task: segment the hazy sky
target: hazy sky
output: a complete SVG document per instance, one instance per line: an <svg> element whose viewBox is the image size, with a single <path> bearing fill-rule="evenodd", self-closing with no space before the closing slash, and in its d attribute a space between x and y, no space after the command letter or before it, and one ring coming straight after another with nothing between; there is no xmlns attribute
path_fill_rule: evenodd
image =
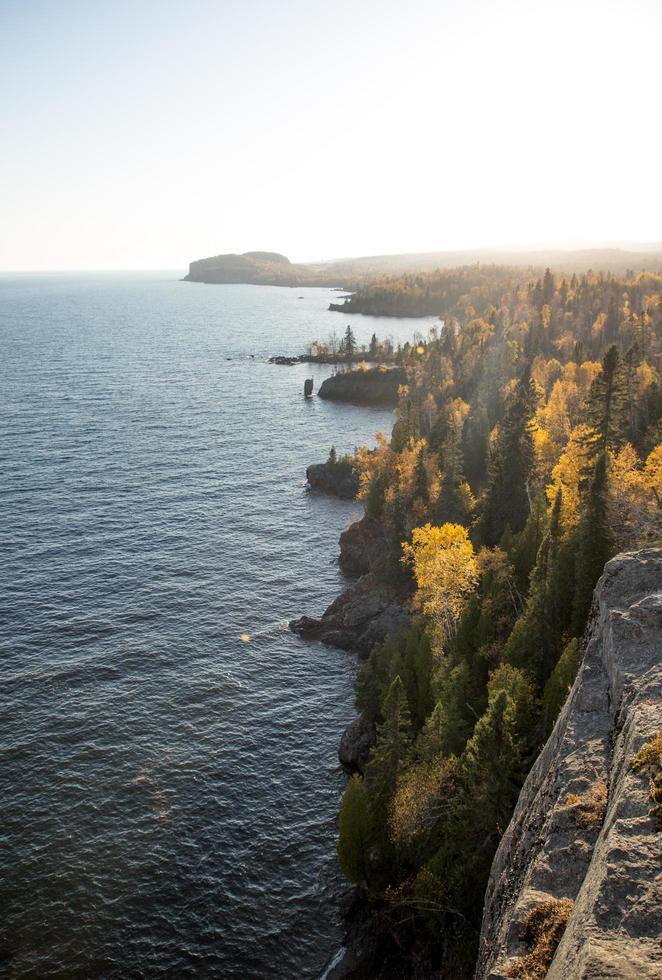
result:
<svg viewBox="0 0 662 980"><path fill-rule="evenodd" d="M184 268L190 259L228 251L274 249L298 259L548 241L613 240L662 240L661 0L239 0L83 0L0 0L0 269Z"/></svg>

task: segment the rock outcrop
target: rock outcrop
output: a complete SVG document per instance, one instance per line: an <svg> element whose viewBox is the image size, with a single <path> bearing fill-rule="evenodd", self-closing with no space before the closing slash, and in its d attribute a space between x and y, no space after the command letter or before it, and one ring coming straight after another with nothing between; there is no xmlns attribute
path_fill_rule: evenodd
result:
<svg viewBox="0 0 662 980"><path fill-rule="evenodd" d="M368 762L370 751L376 740L376 732L375 725L364 716L360 715L344 729L340 742L338 752L339 759L344 768L350 772L363 772Z"/></svg>
<svg viewBox="0 0 662 980"><path fill-rule="evenodd" d="M379 574L383 567L385 561L388 545L388 541L382 523L366 515L362 519L351 524L340 536L340 546L339 565L347 575L358 577L370 573Z"/></svg>
<svg viewBox="0 0 662 980"><path fill-rule="evenodd" d="M381 365L377 367L365 370L353 370L337 374L325 379L317 392L320 398L362 405L375 405L396 406L399 386L406 383L406 374L403 368L387 368Z"/></svg>
<svg viewBox="0 0 662 980"><path fill-rule="evenodd" d="M367 657L375 644L383 641L386 635L408 625L410 621L409 612L388 587L379 581L371 572L362 576L335 600L319 619L306 616L290 622L290 628L304 639L317 641L357 653L362 657Z"/></svg>
<svg viewBox="0 0 662 980"><path fill-rule="evenodd" d="M596 980L605 978L641 980L662 977L662 835L649 815L649 778L632 767L634 755L662 729L662 549L648 549L619 556L608 563L596 588L583 661L571 693L551 735L523 786L514 814L495 856L487 889L476 980L546 975L528 967L535 953L526 942L532 921L567 922L547 973L548 980Z"/></svg>
<svg viewBox="0 0 662 980"><path fill-rule="evenodd" d="M350 465L343 462L333 464L326 462L308 466L306 472L307 481L311 489L333 495L343 499L350 500L355 498L359 489L359 475Z"/></svg>

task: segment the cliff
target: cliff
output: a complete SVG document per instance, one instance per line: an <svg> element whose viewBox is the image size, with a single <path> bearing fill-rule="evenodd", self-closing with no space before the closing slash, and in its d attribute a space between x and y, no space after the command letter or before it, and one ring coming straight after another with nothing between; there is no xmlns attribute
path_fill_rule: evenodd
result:
<svg viewBox="0 0 662 980"><path fill-rule="evenodd" d="M319 389L318 394L320 398L356 404L396 406L399 386L406 383L406 374L403 368L387 368L380 366L366 370L355 370L337 374L325 379Z"/></svg>
<svg viewBox="0 0 662 980"><path fill-rule="evenodd" d="M495 856L486 894L476 980L516 977L554 980L592 978L656 978L662 976L661 919L662 888L660 823L651 817L651 792L662 798L662 770L658 770L657 791L648 774L632 763L637 755L662 729L662 549L649 549L619 556L608 563L595 591L584 656L574 687L550 737L526 780L513 816Z"/></svg>
<svg viewBox="0 0 662 980"><path fill-rule="evenodd" d="M213 283L293 284L297 282L297 270L283 254L269 252L249 252L241 254L228 253L191 262L185 281Z"/></svg>
<svg viewBox="0 0 662 980"><path fill-rule="evenodd" d="M401 598L383 579L383 565L386 552L386 540L382 526L377 521L365 516L341 534L339 563L344 572L357 578L326 610L319 618L304 616L289 623L290 628L304 639L317 641L358 653L360 657L367 657L375 644L382 642L387 635L409 625L410 615Z"/></svg>
<svg viewBox="0 0 662 980"><path fill-rule="evenodd" d="M355 498L359 490L359 475L353 468L351 464L341 461L334 464L329 462L313 464L307 467L306 474L307 480L311 489L338 497L342 499L350 500Z"/></svg>
<svg viewBox="0 0 662 980"><path fill-rule="evenodd" d="M191 262L185 281L209 283L247 283L267 285L302 285L337 286L354 292L367 280L388 276L422 273L468 265L505 264L539 271L547 267L566 272L602 269L622 274L628 269L646 269L657 271L662 270L662 254L659 243L649 245L568 251L551 250L492 249L371 256L295 264L279 253L252 251L241 254L228 253ZM436 301L425 303L411 297L394 308L392 296L387 301L362 293L345 303L331 304L331 310L411 316L438 315L442 309Z"/></svg>
<svg viewBox="0 0 662 980"><path fill-rule="evenodd" d="M356 287L356 278L338 272L331 266L319 264L295 264L282 254L274 252L252 251L241 254L227 253L196 260L190 263L188 274L184 277L184 281L214 284L245 284L291 286L332 286L347 289Z"/></svg>

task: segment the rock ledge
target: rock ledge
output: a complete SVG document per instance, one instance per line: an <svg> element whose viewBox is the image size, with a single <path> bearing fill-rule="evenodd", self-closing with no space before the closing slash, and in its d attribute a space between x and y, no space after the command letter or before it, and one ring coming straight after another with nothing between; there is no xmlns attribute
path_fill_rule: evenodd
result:
<svg viewBox="0 0 662 980"><path fill-rule="evenodd" d="M547 902L568 899L575 904L547 975L548 980L656 979L662 976L662 957L660 908L662 904L662 838L649 817L649 779L632 769L633 756L662 728L662 548L619 555L608 563L596 588L584 658L571 693L551 735L529 775L494 860L487 889L476 980L494 980L509 976L519 957L529 952L521 940L523 923L529 913Z"/></svg>

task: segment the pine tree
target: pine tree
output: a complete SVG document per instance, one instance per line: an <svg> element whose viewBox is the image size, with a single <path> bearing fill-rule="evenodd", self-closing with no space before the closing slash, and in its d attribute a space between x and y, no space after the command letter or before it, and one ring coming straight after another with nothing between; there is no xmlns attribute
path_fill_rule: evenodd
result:
<svg viewBox="0 0 662 980"><path fill-rule="evenodd" d="M554 296L555 288L554 277L549 268L547 268L544 275L542 290L542 296L543 304L550 305Z"/></svg>
<svg viewBox="0 0 662 980"><path fill-rule="evenodd" d="M421 728L433 708L432 681L433 658L430 640L427 633L417 636L414 664L414 669L416 684L416 697L415 704L412 714L417 728Z"/></svg>
<svg viewBox="0 0 662 980"><path fill-rule="evenodd" d="M577 537L575 588L572 625L574 636L580 636L584 629L591 606L593 590L603 570L605 564L613 554L613 540L609 525L607 455L603 452L598 458L590 485L586 491L582 505Z"/></svg>
<svg viewBox="0 0 662 980"><path fill-rule="evenodd" d="M575 678L581 658L581 652L578 640L574 637L566 645L556 665L545 686L543 697L543 720L545 728L545 735L549 735L553 727Z"/></svg>
<svg viewBox="0 0 662 980"><path fill-rule="evenodd" d="M419 451L417 456L414 473L414 487L413 498L422 500L424 503L428 503L429 499L428 478L426 463L426 450L424 444Z"/></svg>
<svg viewBox="0 0 662 980"><path fill-rule="evenodd" d="M623 440L626 405L624 375L618 348L613 344L604 355L601 370L591 385L588 398L587 415L589 423L596 433L595 447L597 451L618 448Z"/></svg>
<svg viewBox="0 0 662 980"><path fill-rule="evenodd" d="M378 727L377 743L373 749L366 774L374 816L378 824L385 820L389 803L395 789L398 774L409 758L411 739L411 726L407 695L403 682L399 676L395 676L390 685L383 702L382 710L383 722Z"/></svg>
<svg viewBox="0 0 662 980"><path fill-rule="evenodd" d="M484 483L487 475L488 454L490 426L487 412L483 404L479 403L476 407L471 410L463 429L462 446L465 473L474 491Z"/></svg>
<svg viewBox="0 0 662 980"><path fill-rule="evenodd" d="M377 337L375 333L373 333L370 343L369 348L369 355L371 360L375 360L377 356L378 350L378 342Z"/></svg>
<svg viewBox="0 0 662 980"><path fill-rule="evenodd" d="M366 887L369 875L369 858L372 834L368 792L363 780L356 774L349 781L343 797L339 818L338 858L341 869L347 878L355 884Z"/></svg>
<svg viewBox="0 0 662 980"><path fill-rule="evenodd" d="M470 794L475 821L474 830L479 838L486 834L493 838L503 833L507 825L518 794L522 774L523 742L517 731L515 703L506 691L502 689L497 691L491 699L486 710L477 723L461 759L461 764Z"/></svg>
<svg viewBox="0 0 662 980"><path fill-rule="evenodd" d="M495 545L507 527L518 533L525 526L530 509L531 490L530 486L535 460L532 430L532 422L537 400L535 388L528 369L517 385L508 405L489 464L488 485L486 490L483 513L480 525L480 538L486 545Z"/></svg>
<svg viewBox="0 0 662 980"><path fill-rule="evenodd" d="M463 453L455 429L451 428L443 445L442 458L442 476L439 493L435 510L435 517L438 523L459 523L467 525L470 519L471 503L463 473Z"/></svg>
<svg viewBox="0 0 662 980"><path fill-rule="evenodd" d="M357 349L357 345L355 337L350 325L348 324L345 333L343 343L343 351L347 360L352 360Z"/></svg>

